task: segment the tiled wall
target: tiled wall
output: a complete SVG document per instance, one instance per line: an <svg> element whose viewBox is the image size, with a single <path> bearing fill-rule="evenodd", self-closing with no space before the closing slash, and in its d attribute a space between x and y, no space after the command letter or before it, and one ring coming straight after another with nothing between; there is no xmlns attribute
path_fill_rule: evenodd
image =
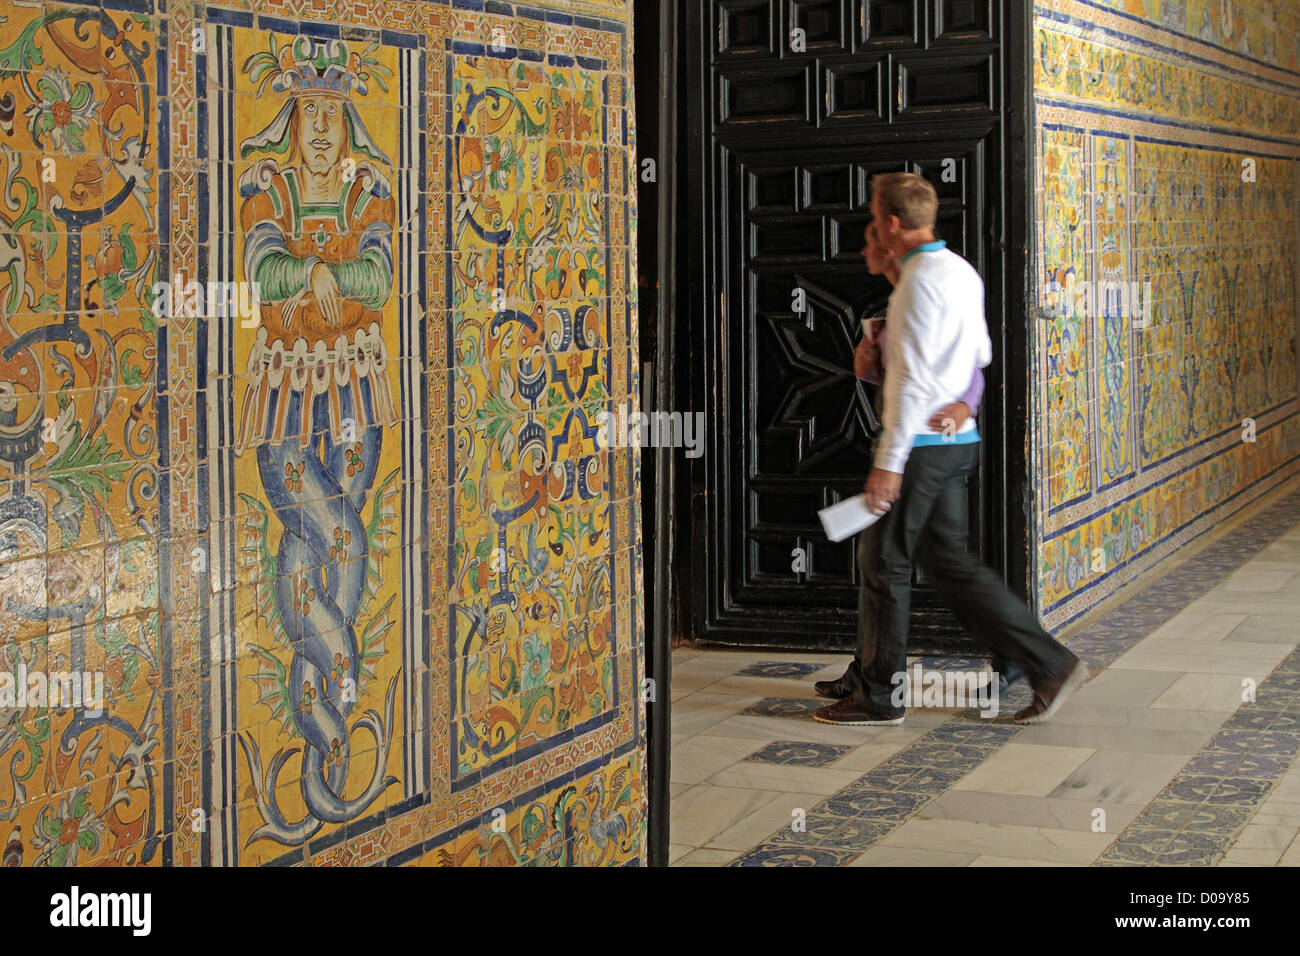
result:
<svg viewBox="0 0 1300 956"><path fill-rule="evenodd" d="M1300 203L1300 3L1295 0L1039 0L1034 27L1037 192L1033 348L1038 413L1032 425L1037 499L1038 597L1048 626L1063 624L1296 471L1300 444L1297 392L1297 217ZM1127 301L1107 291L1129 289ZM1101 293L1064 295L1065 288Z"/></svg>
<svg viewBox="0 0 1300 956"><path fill-rule="evenodd" d="M605 453L595 443L597 411L637 400L631 0L529 2L372 0L195 4L109 0L93 7L0 3L0 167L0 653L3 672L86 671L104 676L104 710L0 698L0 820L6 864L619 864L642 860L645 826L637 452ZM259 282L260 307L234 311L191 298L187 282ZM160 305L157 284L177 277L179 293Z"/></svg>

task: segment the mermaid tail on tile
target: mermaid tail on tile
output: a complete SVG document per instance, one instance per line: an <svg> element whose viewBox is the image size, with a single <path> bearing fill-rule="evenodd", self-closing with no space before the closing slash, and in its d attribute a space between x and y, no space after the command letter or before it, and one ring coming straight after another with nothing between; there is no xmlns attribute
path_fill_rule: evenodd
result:
<svg viewBox="0 0 1300 956"><path fill-rule="evenodd" d="M256 742L242 740L258 790L258 803L266 822L250 837L297 845L310 838L326 823L343 823L361 814L396 778L385 775L390 747L396 677L389 685L384 716L370 709L349 727L347 722L357 698L361 654L354 623L363 602L369 562L367 530L360 514L373 481L382 443L382 430L376 425L360 427L340 441L330 425L335 417L322 396L312 404L311 420L303 423L303 399L292 395L287 413L291 435L310 429L311 441L305 445L294 437L258 447L258 463L267 496L283 527L273 594L279 618L294 653L287 674L293 721L303 738L300 786L308 816L296 822L289 822L275 801L278 775L297 748L277 752L263 777ZM351 735L361 727L374 738L377 757L372 777L360 796L344 800L352 751ZM369 382L361 382L359 390L344 387L338 397L342 413L353 422L375 422Z"/></svg>
<svg viewBox="0 0 1300 956"><path fill-rule="evenodd" d="M333 788L322 752L308 745L303 751L301 783L303 798L309 810L308 815L296 822L287 821L275 796L280 770L300 749L294 748L278 751L264 775L258 746L249 734L241 735L239 739L247 758L257 794L258 806L266 822L251 834L246 846L260 839L271 839L290 846L300 845L315 835L327 822L340 823L353 819L366 809L397 778L384 775L392 736L384 729L392 726L397 680L395 676L388 687L384 715L368 709L351 729L364 728L374 737L378 750L375 770L365 792L350 800L343 800ZM333 775L346 779L346 765L340 774Z"/></svg>

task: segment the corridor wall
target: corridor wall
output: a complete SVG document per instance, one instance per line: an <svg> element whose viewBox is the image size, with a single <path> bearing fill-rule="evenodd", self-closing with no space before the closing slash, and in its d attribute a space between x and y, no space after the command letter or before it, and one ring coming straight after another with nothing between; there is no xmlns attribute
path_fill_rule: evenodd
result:
<svg viewBox="0 0 1300 956"><path fill-rule="evenodd" d="M620 865L644 860L644 716L638 452L598 444L596 414L638 400L631 0L260 0L251 4L129 0L35 6L0 0L0 201L0 670L13 676L85 675L102 683L102 707L55 694L0 696L0 827L7 865L459 864Z"/></svg>
<svg viewBox="0 0 1300 956"><path fill-rule="evenodd" d="M1033 30L1036 202L1030 309L1034 405L1032 431L1038 602L1047 625L1063 625L1296 472L1300 444L1297 396L1297 231L1300 208L1300 3L1285 0L1038 0Z"/></svg>

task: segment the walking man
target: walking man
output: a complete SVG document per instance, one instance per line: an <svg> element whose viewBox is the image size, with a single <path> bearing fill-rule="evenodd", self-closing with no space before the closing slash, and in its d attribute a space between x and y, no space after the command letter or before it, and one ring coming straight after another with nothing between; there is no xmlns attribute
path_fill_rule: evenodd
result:
<svg viewBox="0 0 1300 956"><path fill-rule="evenodd" d="M992 359L985 317L983 284L977 272L933 235L939 201L932 186L920 175L897 173L875 176L872 188L872 212L877 239L898 256L900 273L889 304L883 403L884 431L876 445L873 468L865 488L871 508L884 516L878 521L874 561L860 569L866 579L861 612L874 616L874 649L860 653L861 680L852 694L814 713L819 722L861 726L902 724L905 710L893 702L895 675L905 672L913 560L917 556L933 584L969 630L988 639L997 656L1024 669L1033 691L1032 703L1014 716L1018 723L1046 722L1089 675L1081 661L1044 631L1031 611L966 548L966 485L977 463L979 434L972 418L954 432L936 435L926 427L933 410L951 403L968 388L972 366L986 367ZM923 537L927 546L917 555Z"/></svg>
<svg viewBox="0 0 1300 956"><path fill-rule="evenodd" d="M874 654L876 617L875 595L869 585L869 579L865 574L861 580L859 599L858 639L854 657L839 678L814 682L814 691L819 696L833 700L849 697L862 686L861 666L863 658ZM976 415L984 388L982 368L977 363L972 366L971 380L965 392L955 401L934 412L927 424L932 434L923 440L932 441L941 433L953 433ZM884 377L883 360L887 329L884 313L872 319L875 330L871 335L863 335L855 353L855 372L858 378L877 386L882 386ZM900 275L899 259L892 249L885 249L877 235L877 224L871 221L864 231L863 257L870 274L884 276L895 287ZM880 526L878 522L858 534L857 555L859 569L875 566ZM1025 675L1018 665L1004 660L994 651L992 662L993 671L999 683L999 695L1005 695L1011 686ZM924 567L929 566L924 556L931 537L927 534L918 542L916 560ZM880 395L878 391L874 404L876 412L880 416ZM963 528L968 524L963 516L960 523Z"/></svg>

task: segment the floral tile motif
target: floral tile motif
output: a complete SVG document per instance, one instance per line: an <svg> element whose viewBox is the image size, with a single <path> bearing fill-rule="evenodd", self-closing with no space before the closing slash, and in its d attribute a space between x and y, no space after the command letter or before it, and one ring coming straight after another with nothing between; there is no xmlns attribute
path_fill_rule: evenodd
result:
<svg viewBox="0 0 1300 956"><path fill-rule="evenodd" d="M939 794L946 791L968 773L966 769L944 770L928 767L917 767L895 762L891 759L864 775L840 793L889 791L898 790L914 793Z"/></svg>
<svg viewBox="0 0 1300 956"><path fill-rule="evenodd" d="M827 808L828 812L819 814L814 818L809 818L805 832L794 831L787 833L786 838L791 844L836 850L848 850L858 854L895 829L896 823L864 816L837 816Z"/></svg>
<svg viewBox="0 0 1300 956"><path fill-rule="evenodd" d="M209 555L178 554L161 482L185 450L167 429L156 391L167 378L155 303L168 263L157 191L175 146L157 126L159 90L167 81L166 27L145 3L21 4L0 0L5 31L0 42L0 199L0 551L0 670L10 682L0 727L0 759L8 770L0 783L0 800L14 863L39 866L166 865L173 861L176 820L167 776L173 764L175 641L163 577L182 567L191 586ZM49 674L51 694L61 674L76 678L55 702L29 681ZM12 697L15 686L42 692L23 702Z"/></svg>
<svg viewBox="0 0 1300 956"><path fill-rule="evenodd" d="M978 746L966 743L950 744L923 738L923 740L906 748L891 758L891 762L903 765L949 770L972 767L993 753L994 748Z"/></svg>
<svg viewBox="0 0 1300 956"><path fill-rule="evenodd" d="M843 791L829 799L825 805L826 811L834 815L848 817L865 817L874 821L891 821L900 822L911 817L934 798L932 794L910 792L897 790L877 792L855 790Z"/></svg>
<svg viewBox="0 0 1300 956"><path fill-rule="evenodd" d="M1130 828L1142 830L1152 829L1176 832L1185 829L1225 832L1234 831L1245 825L1251 815L1248 807L1199 803L1189 803L1163 798L1154 801L1130 824Z"/></svg>
<svg viewBox="0 0 1300 956"><path fill-rule="evenodd" d="M927 741L978 746L999 746L1011 740L1019 732L1014 725L994 724L982 719L979 723L963 722L946 723L934 729L926 737Z"/></svg>
<svg viewBox="0 0 1300 956"><path fill-rule="evenodd" d="M753 716L776 717L811 720L813 712L828 702L808 699L765 698L739 712L741 716Z"/></svg>
<svg viewBox="0 0 1300 956"><path fill-rule="evenodd" d="M959 657L952 657L946 656L940 657L930 656L917 659L918 663L926 670L949 670L970 672L983 670L988 667L990 662L987 658ZM910 661L909 667L913 665Z"/></svg>
<svg viewBox="0 0 1300 956"><path fill-rule="evenodd" d="M1202 752L1192 759L1184 768L1185 773L1197 775L1228 776L1236 772L1243 759L1242 755L1221 753Z"/></svg>
<svg viewBox="0 0 1300 956"><path fill-rule="evenodd" d="M1227 729L1218 732L1209 740L1204 748L1206 752L1242 755L1249 754L1269 756L1292 757L1300 748L1300 739L1295 735L1278 731ZM1267 684L1272 685L1274 678L1270 677Z"/></svg>
<svg viewBox="0 0 1300 956"><path fill-rule="evenodd" d="M821 665L809 663L791 662L756 662L737 672L735 676L801 679L822 669Z"/></svg>
<svg viewBox="0 0 1300 956"><path fill-rule="evenodd" d="M826 767L838 760L854 748L847 745L830 745L817 743L794 741L776 741L767 745L747 758L749 761L787 765L818 767Z"/></svg>
<svg viewBox="0 0 1300 956"><path fill-rule="evenodd" d="M1256 709L1248 705L1243 707L1223 724L1225 729L1242 728L1279 731L1294 734L1300 734L1300 714L1272 709Z"/></svg>
<svg viewBox="0 0 1300 956"><path fill-rule="evenodd" d="M751 849L729 865L743 867L834 867L846 865L862 853L858 849L847 850L776 843L767 843Z"/></svg>
<svg viewBox="0 0 1300 956"><path fill-rule="evenodd" d="M1110 847L1099 861L1098 865L1135 864L1165 866L1211 866L1222 854L1226 844L1207 834L1152 829L1148 830L1128 830Z"/></svg>
<svg viewBox="0 0 1300 956"><path fill-rule="evenodd" d="M1263 802L1272 786L1272 782L1238 777L1222 777L1214 780L1214 787L1205 798L1207 802L1223 804L1256 805Z"/></svg>

